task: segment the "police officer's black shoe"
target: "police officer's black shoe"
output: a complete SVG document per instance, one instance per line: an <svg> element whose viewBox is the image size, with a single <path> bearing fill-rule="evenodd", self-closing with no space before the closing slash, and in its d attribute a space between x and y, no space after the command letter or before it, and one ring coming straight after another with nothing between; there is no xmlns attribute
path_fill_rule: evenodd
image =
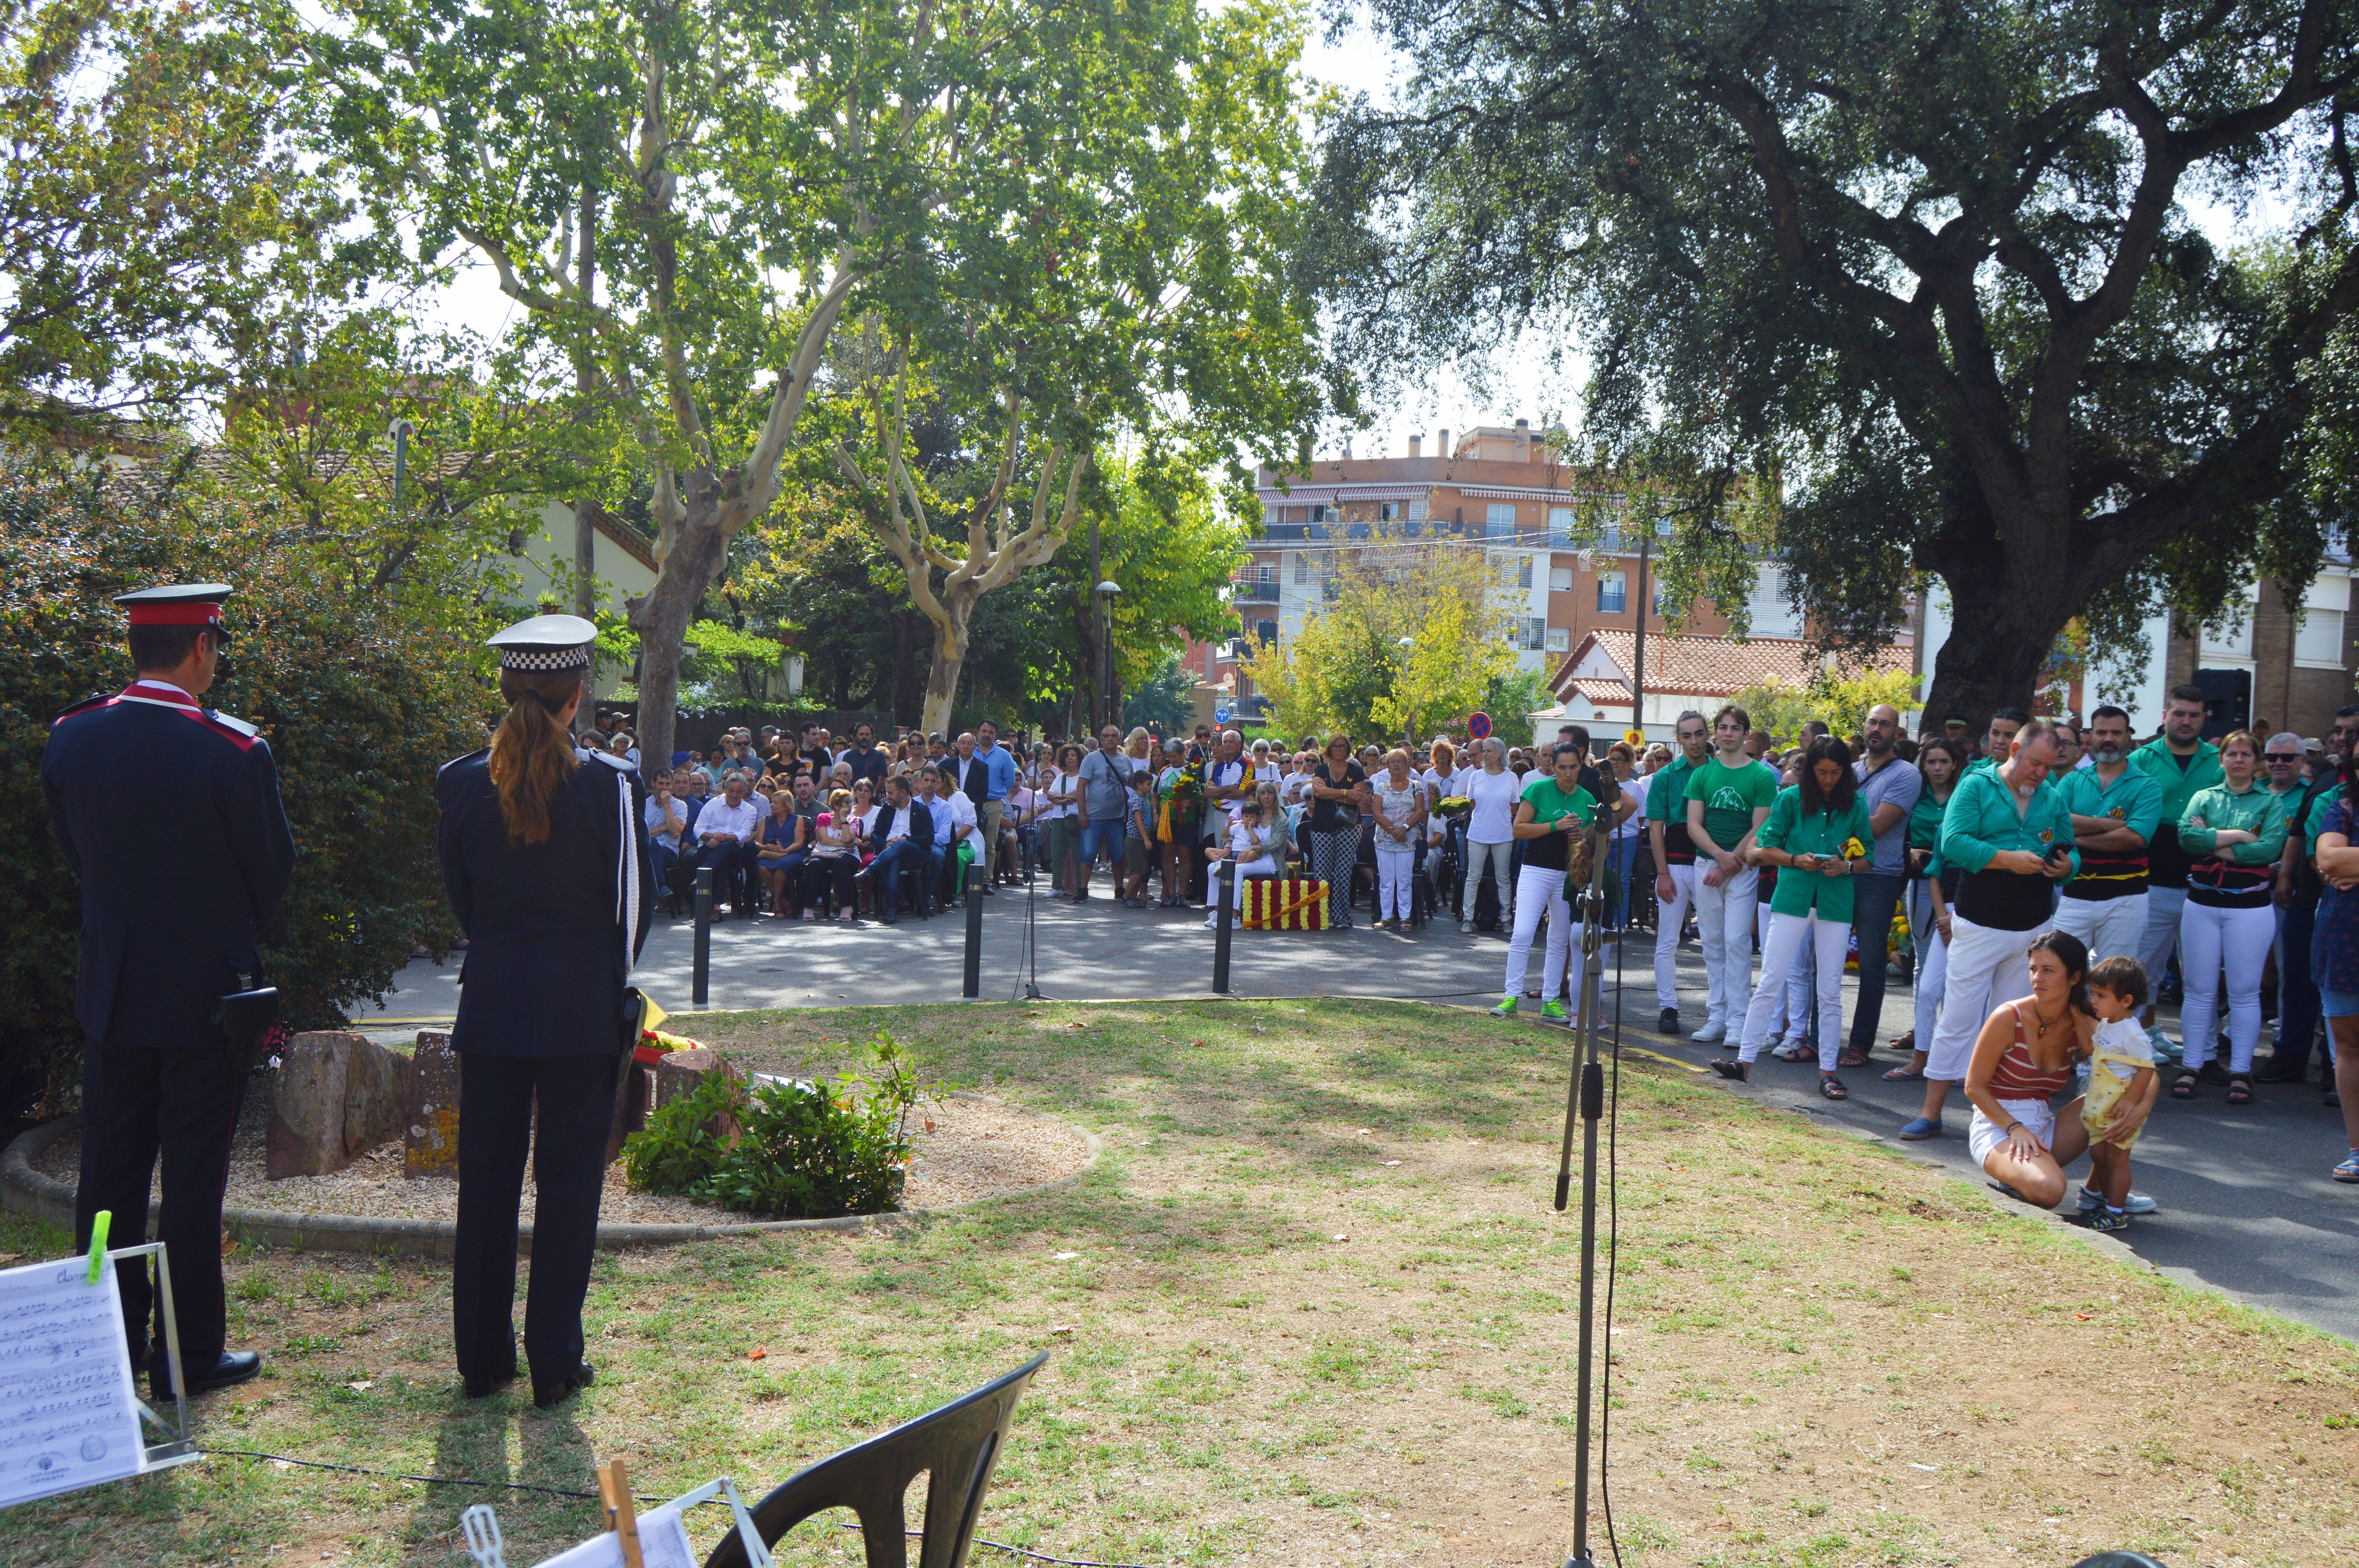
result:
<svg viewBox="0 0 2359 1568"><path fill-rule="evenodd" d="M482 1373L466 1375L464 1381L466 1397L472 1400L487 1398L499 1388L514 1380L517 1376L517 1368L511 1364L502 1372L495 1374Z"/></svg>
<svg viewBox="0 0 2359 1568"><path fill-rule="evenodd" d="M209 1368L186 1368L187 1390L190 1396L251 1380L258 1375L262 1363L259 1353L249 1351L223 1351ZM173 1397L168 1360L159 1354L154 1357L150 1367L151 1390L158 1400Z"/></svg>
<svg viewBox="0 0 2359 1568"><path fill-rule="evenodd" d="M533 1384L533 1400L536 1408L548 1408L564 1400L579 1389L590 1386L594 1380L594 1368L585 1361L579 1364L571 1374L553 1382L544 1382L536 1376Z"/></svg>

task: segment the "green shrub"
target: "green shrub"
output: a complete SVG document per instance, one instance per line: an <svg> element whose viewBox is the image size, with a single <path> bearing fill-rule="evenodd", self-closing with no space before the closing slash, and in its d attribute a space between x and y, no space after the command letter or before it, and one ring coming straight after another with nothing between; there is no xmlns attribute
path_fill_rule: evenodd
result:
<svg viewBox="0 0 2359 1568"><path fill-rule="evenodd" d="M161 466L134 476L8 447L0 449L0 925L9 935L0 948L0 1119L68 1109L78 1091L80 1033L73 1017L81 892L51 836L38 772L51 719L83 696L119 689L133 675L115 594L160 582L224 580L235 586L228 616L240 630L204 702L256 725L271 746L297 852L289 892L262 940L267 979L281 990L291 1028L333 1027L354 1003L384 994L417 941L440 946L452 933L435 848L434 772L442 762L484 744L488 660L479 643L502 612L482 603L461 562L418 567L399 582L374 588L364 543L208 487L194 465Z"/></svg>
<svg viewBox="0 0 2359 1568"><path fill-rule="evenodd" d="M879 1032L869 1043L874 1063L868 1076L845 1071L832 1083L798 1080L741 1080L723 1068L651 1113L647 1129L625 1141L625 1156L632 1186L767 1217L799 1218L886 1212L899 1207L909 1152L908 1114L923 1095L902 1047L889 1033Z"/></svg>

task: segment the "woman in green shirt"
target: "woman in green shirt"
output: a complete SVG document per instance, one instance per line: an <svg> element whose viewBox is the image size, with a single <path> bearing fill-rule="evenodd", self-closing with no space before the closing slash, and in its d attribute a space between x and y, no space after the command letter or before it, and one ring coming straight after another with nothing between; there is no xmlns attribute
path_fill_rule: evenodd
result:
<svg viewBox="0 0 2359 1568"><path fill-rule="evenodd" d="M2240 730L2222 738L2218 753L2225 782L2197 791L2177 825L2177 842L2190 858L2179 936L2184 993L2181 1010L2183 1069L2169 1087L2173 1098L2190 1098L2200 1082L2226 1083L2228 1103L2240 1106L2253 1099L2251 1074L2261 1023L2260 989L2277 929L2273 894L2274 869L2288 833L2286 797L2268 789L2256 777L2261 747L2253 735ZM2213 1061L2219 978L2225 968L2231 1063L2224 1076Z"/></svg>
<svg viewBox="0 0 2359 1568"><path fill-rule="evenodd" d="M1847 1089L1835 1070L1842 1042L1841 982L1854 912L1854 875L1865 867L1873 838L1868 812L1860 801L1849 747L1829 735L1811 741L1797 784L1778 791L1751 853L1754 862L1780 868L1775 885L1760 978L1746 1011L1738 1062L1711 1064L1723 1076L1745 1080L1768 1035L1779 998L1806 941L1814 954L1821 1096L1831 1100L1847 1099Z"/></svg>

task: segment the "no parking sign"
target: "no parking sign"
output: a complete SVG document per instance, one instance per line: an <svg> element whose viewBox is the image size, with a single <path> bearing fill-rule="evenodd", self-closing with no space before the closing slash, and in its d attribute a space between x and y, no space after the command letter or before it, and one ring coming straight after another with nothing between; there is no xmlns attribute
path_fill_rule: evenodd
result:
<svg viewBox="0 0 2359 1568"><path fill-rule="evenodd" d="M1481 740L1489 738L1492 732L1492 721L1487 713L1478 710L1471 715L1468 720L1468 733L1473 739Z"/></svg>

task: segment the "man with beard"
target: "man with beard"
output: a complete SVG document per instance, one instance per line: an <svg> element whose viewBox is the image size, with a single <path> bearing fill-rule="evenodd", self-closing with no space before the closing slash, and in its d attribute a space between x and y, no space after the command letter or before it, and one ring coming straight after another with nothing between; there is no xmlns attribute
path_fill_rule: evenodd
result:
<svg viewBox="0 0 2359 1568"><path fill-rule="evenodd" d="M2072 818L2073 838L2082 855L2080 871L2064 886L2054 925L2082 940L2093 957L2136 955L2144 944L2148 917L2148 847L2163 816L2161 786L2146 770L2130 764L2130 719L2123 708L2104 704L2092 710L2087 733L2091 766L2061 774L2057 786ZM2160 977L2148 971L2149 993Z"/></svg>
<svg viewBox="0 0 2359 1568"><path fill-rule="evenodd" d="M1864 752L1854 765L1861 802L1868 808L1874 841L1869 867L1854 878L1854 928L1858 952L1859 987L1848 1050L1839 1058L1838 1066L1865 1066L1876 1040L1886 982L1889 933L1894 913L1906 884L1906 854L1909 817L1924 785L1915 765L1898 757L1894 747L1900 735L1900 717L1897 708L1881 703L1869 710L1861 731Z"/></svg>
<svg viewBox="0 0 2359 1568"><path fill-rule="evenodd" d="M2136 952L2157 992L2178 942L2187 892L2190 859L2180 844L2176 827L2195 794L2225 781L2217 747L2200 739L2206 714L2206 696L2201 687L2182 684L2168 693L2163 736L2133 752L2130 762L2157 781L2162 795L2159 820L2148 846L2148 892L2146 928ZM2144 1020L2148 1025L2154 1021L2151 1000Z"/></svg>

